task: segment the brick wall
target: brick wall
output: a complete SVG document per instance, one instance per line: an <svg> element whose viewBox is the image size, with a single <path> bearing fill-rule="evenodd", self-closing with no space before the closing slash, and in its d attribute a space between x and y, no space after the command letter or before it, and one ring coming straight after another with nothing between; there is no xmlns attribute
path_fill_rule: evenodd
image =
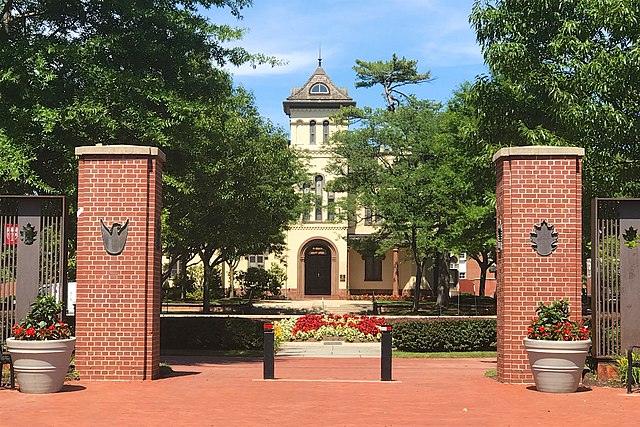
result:
<svg viewBox="0 0 640 427"><path fill-rule="evenodd" d="M502 224L502 248L497 257L497 313L498 379L508 383L533 383L523 342L530 322L540 301L547 303L554 300L565 299L569 301L574 319L579 318L581 306L580 294L581 286L581 159L585 150L580 148L558 147L513 147L501 149L494 155L497 177L496 207L498 224ZM539 225L544 220L553 225L558 233L558 248L550 256L539 256L531 246L530 234L534 225Z"/></svg>
<svg viewBox="0 0 640 427"><path fill-rule="evenodd" d="M96 146L76 148L79 159L77 253L76 349L76 367L83 380L140 380L157 378L159 372L160 336L160 282L161 266L160 247L161 179L164 154L156 148L135 146ZM129 219L128 237L124 250L119 256L109 255L104 248L101 232L101 218L109 228L116 222L123 224Z"/></svg>

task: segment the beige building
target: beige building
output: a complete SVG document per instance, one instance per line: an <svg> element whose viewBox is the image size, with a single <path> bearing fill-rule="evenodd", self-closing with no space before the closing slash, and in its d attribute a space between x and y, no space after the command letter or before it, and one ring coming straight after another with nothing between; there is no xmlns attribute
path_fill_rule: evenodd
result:
<svg viewBox="0 0 640 427"><path fill-rule="evenodd" d="M317 298L343 298L349 295L371 294L399 294L412 283L414 268L411 261L407 261L402 250L391 250L382 257L364 256L349 247L349 241L373 232L372 218L362 211L362 221L352 224L337 218L332 207L344 194L328 192L326 186L334 177L327 173L326 168L331 156L328 146L331 135L339 128L329 118L343 106L355 106L356 102L348 94L347 89L336 87L320 64L304 85L293 89L291 94L283 103L284 111L290 118L291 147L301 152L307 158L311 185L302 189L317 197L318 203L287 231L285 252L277 256L270 254L257 254L244 258L238 266L238 270L254 267L269 268L271 263L278 263L286 269L287 280L281 294L292 299Z"/></svg>

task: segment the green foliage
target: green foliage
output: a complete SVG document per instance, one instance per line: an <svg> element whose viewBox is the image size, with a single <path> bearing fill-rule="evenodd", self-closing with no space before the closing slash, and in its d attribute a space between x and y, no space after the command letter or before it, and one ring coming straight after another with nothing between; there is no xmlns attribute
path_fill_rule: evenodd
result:
<svg viewBox="0 0 640 427"><path fill-rule="evenodd" d="M285 133L260 117L251 94L241 88L234 88L230 74L221 68L227 64L281 63L273 58L248 52L240 47L226 47L243 36L243 30L210 22L201 11L212 7L226 8L239 18L241 10L253 3L249 0L169 0L161 2L117 1L54 2L42 0L17 0L0 2L0 13L3 23L0 29L0 142L0 191L7 193L66 193L73 203L77 180L77 163L74 147L101 144L128 144L160 147L168 156L163 172L163 251L187 262L197 253L205 263L204 282L210 284L214 277L213 268L228 259L248 253L275 250L283 243L283 228L296 217L299 198L293 187L302 180L302 169L294 153L288 149Z"/></svg>
<svg viewBox="0 0 640 427"><path fill-rule="evenodd" d="M414 84L418 84L432 80L429 70L425 73L419 73L417 69L417 61L404 58L398 59L397 55L393 54L391 61L377 61L369 62L356 59L356 64L353 68L356 73L356 88L364 87L367 88L379 84L383 86L385 93L385 99L389 110L396 111L397 107L401 104L401 99L406 99L407 95L399 90L402 86Z"/></svg>
<svg viewBox="0 0 640 427"><path fill-rule="evenodd" d="M616 359L617 369L618 373L618 377L621 383L626 384L628 377L628 360L626 356L624 357L620 357ZM633 382L636 384L640 384L640 367L632 367L632 372ZM636 363L640 362L640 354L632 351L632 362Z"/></svg>
<svg viewBox="0 0 640 427"><path fill-rule="evenodd" d="M71 332L69 325L61 321L60 316L63 309L63 302L57 302L54 296L48 295L38 295L35 302L31 306L26 318L19 323L13 326L12 331L13 337L19 340L54 340L71 338Z"/></svg>
<svg viewBox="0 0 640 427"><path fill-rule="evenodd" d="M377 233L374 237L378 245L376 252L381 253L396 245L407 247L415 264L419 283L427 261L437 253L448 251L454 242L455 228L451 227L460 215L461 202L467 191L467 183L462 180L458 170L463 152L455 149L451 142L452 135L446 132L443 126L442 115L432 102L409 99L406 105L400 105L396 111L363 109L359 110L347 109L342 112L342 118L357 118L359 126L353 130L336 133L332 146L334 157L329 169L337 176L334 186L350 195L342 201L344 210L350 212L354 221L363 221L358 215L367 206L381 221L377 226Z"/></svg>
<svg viewBox="0 0 640 427"><path fill-rule="evenodd" d="M491 73L476 82L480 137L493 146L514 145L558 145L581 146L586 150L583 179L586 199L594 197L637 197L640 193L637 177L640 164L640 151L637 142L640 138L640 93L636 83L640 74L639 30L640 2L624 0L578 0L556 1L497 0L476 2L470 18Z"/></svg>
<svg viewBox="0 0 640 427"><path fill-rule="evenodd" d="M272 263L269 268L268 271L270 278L268 285L268 292L272 295L280 295L282 286L284 286L286 282L287 278L286 271L280 264Z"/></svg>
<svg viewBox="0 0 640 427"><path fill-rule="evenodd" d="M161 350L169 349L182 350L200 350L204 349L217 350L254 350L263 348L263 329L262 322L249 319L237 318L224 318L204 316L179 317L163 316L161 320Z"/></svg>
<svg viewBox="0 0 640 427"><path fill-rule="evenodd" d="M251 299L261 297L268 293L272 295L279 295L282 287L285 281L286 275L283 269L275 264L273 264L268 271L262 268L251 267L244 271L239 272L236 277L241 284L245 294L250 295Z"/></svg>
<svg viewBox="0 0 640 427"><path fill-rule="evenodd" d="M419 352L441 352L494 350L497 344L496 331L496 320L486 319L467 319L465 320L438 320L423 322L410 322L394 324L392 329L394 344L399 350Z"/></svg>
<svg viewBox="0 0 640 427"><path fill-rule="evenodd" d="M589 331L587 327L583 325L581 321L577 322L573 322L569 320L571 314L568 301L564 300L558 300L548 304L540 302L536 311L537 315L530 324L528 328L528 338L540 340L582 340L589 339Z"/></svg>

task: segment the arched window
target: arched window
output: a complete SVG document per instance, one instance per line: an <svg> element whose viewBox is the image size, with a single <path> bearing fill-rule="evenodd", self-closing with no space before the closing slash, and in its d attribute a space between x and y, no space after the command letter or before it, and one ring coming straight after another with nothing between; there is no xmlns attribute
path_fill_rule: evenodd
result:
<svg viewBox="0 0 640 427"><path fill-rule="evenodd" d="M329 121L325 120L324 122L323 120L323 142L328 142L329 138Z"/></svg>
<svg viewBox="0 0 640 427"><path fill-rule="evenodd" d="M310 216L311 212L309 207L305 207L305 209L303 213L303 222L311 221L310 220ZM310 189L310 188L309 184L305 183L304 182L302 189L303 193L305 194L309 193Z"/></svg>
<svg viewBox="0 0 640 427"><path fill-rule="evenodd" d="M329 94L329 90L327 86L325 84L321 83L316 83L311 87L310 92L312 94Z"/></svg>
<svg viewBox="0 0 640 427"><path fill-rule="evenodd" d="M316 175L315 178L315 192L316 196L322 196L323 184L323 176L319 175Z"/></svg>
<svg viewBox="0 0 640 427"><path fill-rule="evenodd" d="M309 124L310 128L310 144L315 144L316 142L316 123L313 119Z"/></svg>
<svg viewBox="0 0 640 427"><path fill-rule="evenodd" d="M315 192L316 198L315 221L322 221L323 217L322 216L323 180L323 177L320 175L315 175Z"/></svg>

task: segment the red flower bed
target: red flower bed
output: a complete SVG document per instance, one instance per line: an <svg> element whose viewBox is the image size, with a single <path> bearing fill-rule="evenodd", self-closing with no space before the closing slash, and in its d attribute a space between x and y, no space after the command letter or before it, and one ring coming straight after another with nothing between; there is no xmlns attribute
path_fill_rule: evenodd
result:
<svg viewBox="0 0 640 427"><path fill-rule="evenodd" d="M323 326L336 327L340 326L345 327L353 327L366 334L376 335L379 331L379 326L387 324L384 318L365 316L360 316L352 314L338 315L331 314L325 315L309 314L302 317L298 318L292 331L293 337L299 332L305 332L314 331Z"/></svg>

